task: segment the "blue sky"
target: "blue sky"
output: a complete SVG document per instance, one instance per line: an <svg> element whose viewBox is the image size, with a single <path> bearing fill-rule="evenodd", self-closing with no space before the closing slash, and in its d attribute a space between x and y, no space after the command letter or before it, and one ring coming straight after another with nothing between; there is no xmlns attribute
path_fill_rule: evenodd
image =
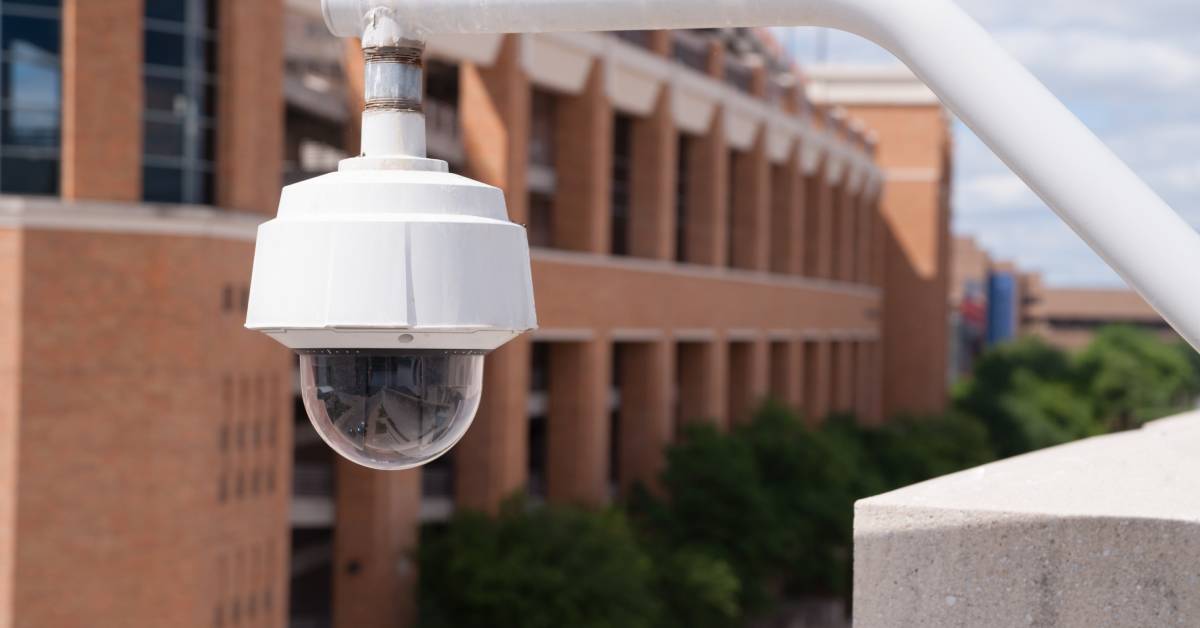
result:
<svg viewBox="0 0 1200 628"><path fill-rule="evenodd" d="M1018 57L1125 161L1194 226L1200 226L1200 0L959 0L961 5L992 32L1004 47ZM1043 272L1048 283L1060 286L1121 286L1122 282L961 124L956 124L955 233L973 235L996 257L1015 260L1022 268ZM792 35L781 34L801 63L895 63L891 55L866 41L845 33L796 28Z"/></svg>

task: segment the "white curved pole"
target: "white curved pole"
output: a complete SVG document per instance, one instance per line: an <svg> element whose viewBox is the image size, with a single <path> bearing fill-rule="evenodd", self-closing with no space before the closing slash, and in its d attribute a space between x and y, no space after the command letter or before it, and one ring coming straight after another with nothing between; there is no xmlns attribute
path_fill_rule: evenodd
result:
<svg viewBox="0 0 1200 628"><path fill-rule="evenodd" d="M657 29L764 26L823 26L847 31L874 41L897 56L1038 195L1193 346L1200 350L1200 283L1192 277L1200 272L1200 236L1042 85L951 0L324 0L326 20L335 35L389 39L405 37L423 39L433 34Z"/></svg>

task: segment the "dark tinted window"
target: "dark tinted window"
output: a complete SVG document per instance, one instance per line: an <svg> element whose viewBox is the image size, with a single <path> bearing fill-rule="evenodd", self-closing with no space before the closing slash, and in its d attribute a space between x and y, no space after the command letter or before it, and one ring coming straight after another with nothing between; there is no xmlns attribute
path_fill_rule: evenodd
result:
<svg viewBox="0 0 1200 628"><path fill-rule="evenodd" d="M187 14L187 0L146 0L146 5L145 18L150 19L164 20L183 23Z"/></svg>
<svg viewBox="0 0 1200 628"><path fill-rule="evenodd" d="M146 63L156 65L183 68L185 61L185 55L186 41L183 35L146 30L144 41L145 46L144 51Z"/></svg>
<svg viewBox="0 0 1200 628"><path fill-rule="evenodd" d="M146 201L207 204L213 201L213 156L216 103L215 0L152 0L145 3L144 50L143 197Z"/></svg>
<svg viewBox="0 0 1200 628"><path fill-rule="evenodd" d="M58 175L59 163L57 157L48 158L2 157L0 161L0 176L3 182L3 192L13 194L51 194L56 193L58 185Z"/></svg>
<svg viewBox="0 0 1200 628"><path fill-rule="evenodd" d="M14 15L5 10L0 19L0 44L8 55L34 58L47 55L53 56L59 54L60 22L57 18L47 17L32 17L24 15ZM7 2L1 10L8 9Z"/></svg>
<svg viewBox="0 0 1200 628"><path fill-rule="evenodd" d="M178 168L146 167L143 170L143 192L144 200L154 202L177 202L182 197L183 181L182 173Z"/></svg>
<svg viewBox="0 0 1200 628"><path fill-rule="evenodd" d="M14 194L55 194L58 190L61 123L60 0L0 0L0 192Z"/></svg>

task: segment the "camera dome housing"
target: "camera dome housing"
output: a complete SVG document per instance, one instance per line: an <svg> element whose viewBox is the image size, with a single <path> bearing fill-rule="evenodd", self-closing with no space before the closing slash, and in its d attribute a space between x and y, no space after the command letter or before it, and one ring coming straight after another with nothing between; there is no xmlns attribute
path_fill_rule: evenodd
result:
<svg viewBox="0 0 1200 628"><path fill-rule="evenodd" d="M277 217L259 227L245 327L265 333L300 354L302 395L312 423L327 443L344 456L368 467L400 470L425 463L449 449L469 427L481 398L484 354L536 326L526 229L508 221L501 190L447 172L445 161L399 156L350 158L340 163L339 171L284 187Z"/></svg>
<svg viewBox="0 0 1200 628"><path fill-rule="evenodd" d="M317 432L328 445L345 457L364 466L384 470L404 469L422 465L445 453L465 434L478 408L482 391L483 353L479 351L401 350L322 350L300 350L300 390L305 407Z"/></svg>

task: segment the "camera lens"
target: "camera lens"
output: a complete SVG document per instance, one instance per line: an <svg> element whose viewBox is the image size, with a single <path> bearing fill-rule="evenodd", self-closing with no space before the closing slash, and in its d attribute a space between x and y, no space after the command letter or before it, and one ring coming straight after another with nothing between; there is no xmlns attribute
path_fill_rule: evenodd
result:
<svg viewBox="0 0 1200 628"><path fill-rule="evenodd" d="M305 407L317 432L338 453L359 464L376 469L397 470L420 466L443 454L459 440L470 425L478 408L482 389L484 356L482 352L433 350L317 349L300 351L301 392Z"/></svg>

